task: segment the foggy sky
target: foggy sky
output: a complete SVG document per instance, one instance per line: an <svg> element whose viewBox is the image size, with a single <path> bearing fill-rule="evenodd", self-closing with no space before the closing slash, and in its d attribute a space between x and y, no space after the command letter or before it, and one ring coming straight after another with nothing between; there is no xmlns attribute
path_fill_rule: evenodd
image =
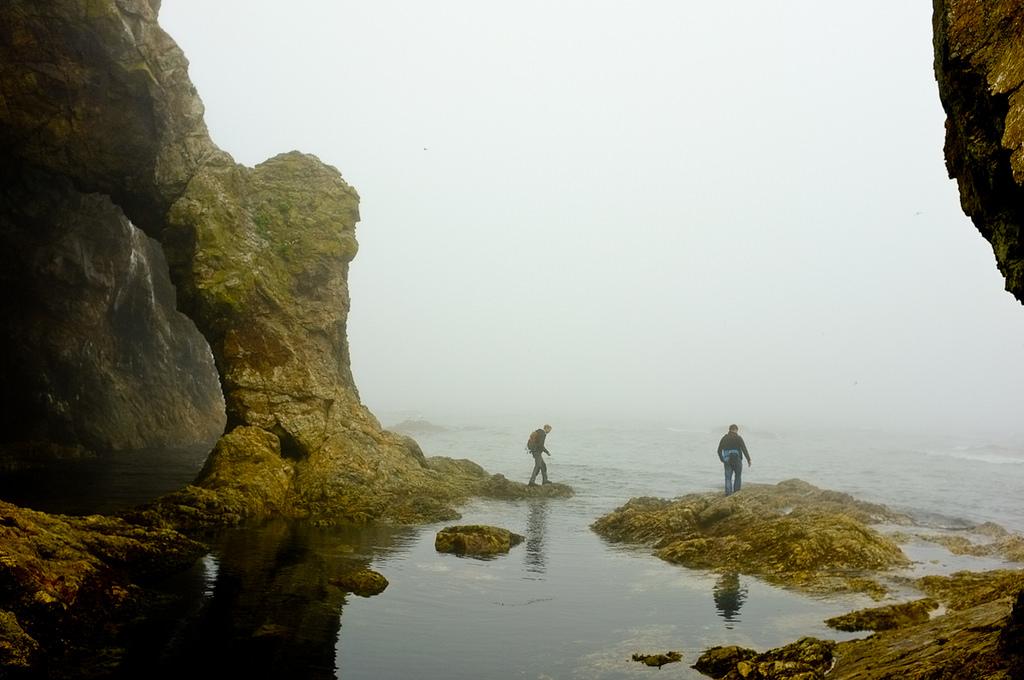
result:
<svg viewBox="0 0 1024 680"><path fill-rule="evenodd" d="M960 209L956 183L946 177L942 152L944 118L932 72L931 8L928 2L823 3L818 0L718 3L586 0L495 2L163 0L161 23L188 55L213 140L248 166L291 148L309 152L338 168L361 195L360 251L350 271L352 306L348 327L353 371L363 400L372 410L459 414L520 413L544 422L574 416L665 418L695 427L735 422L761 427L829 425L1021 432L1024 376L1024 309L1005 291L990 248Z"/></svg>

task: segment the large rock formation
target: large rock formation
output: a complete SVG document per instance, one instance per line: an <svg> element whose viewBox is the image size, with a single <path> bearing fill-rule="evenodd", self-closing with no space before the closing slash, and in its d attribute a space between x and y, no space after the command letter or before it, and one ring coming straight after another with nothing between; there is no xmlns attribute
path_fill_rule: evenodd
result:
<svg viewBox="0 0 1024 680"><path fill-rule="evenodd" d="M958 181L962 207L984 237L991 242L999 268L1006 280L1006 289L1024 303L1024 87L1024 12L1017 0L934 0L934 27L935 71L942 103L947 113L945 152L948 173Z"/></svg>
<svg viewBox="0 0 1024 680"><path fill-rule="evenodd" d="M163 245L180 304L209 343L224 391L227 427L195 485L156 505L145 517L187 523L228 522L271 515L317 518L322 521L387 519L404 522L454 517L453 505L474 493L527 493L465 461L427 461L413 440L385 431L361 403L351 375L346 334L348 264L357 252L354 230L358 217L358 196L335 169L309 155L288 152L252 168L240 166L211 142L202 119L203 107L187 75L187 60L156 23L157 0L55 0L42 4L27 0L11 0L0 7L0 86L0 139L19 178L44 176L109 203ZM38 183L28 182L21 204L44 192ZM28 227L23 221L11 220L13 233Z"/></svg>

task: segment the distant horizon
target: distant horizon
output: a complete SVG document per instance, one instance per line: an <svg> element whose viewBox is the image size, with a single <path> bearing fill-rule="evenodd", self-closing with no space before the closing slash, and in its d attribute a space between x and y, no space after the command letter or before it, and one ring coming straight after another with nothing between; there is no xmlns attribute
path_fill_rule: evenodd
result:
<svg viewBox="0 0 1024 680"><path fill-rule="evenodd" d="M1005 289L991 248L964 214L943 158L945 118L934 79L930 5L874 2L854 7L799 0L779 6L754 2L693 6L657 0L628 8L609 0L549 4L528 0L511 9L459 0L439 5L298 1L286 5L176 0L161 7L161 23L186 53L213 140L245 165L297 148L337 168L360 195L359 253L350 267L349 349L355 383L370 410L422 405L454 412L511 412L669 418L958 433L1015 432L1024 408L1024 308Z"/></svg>

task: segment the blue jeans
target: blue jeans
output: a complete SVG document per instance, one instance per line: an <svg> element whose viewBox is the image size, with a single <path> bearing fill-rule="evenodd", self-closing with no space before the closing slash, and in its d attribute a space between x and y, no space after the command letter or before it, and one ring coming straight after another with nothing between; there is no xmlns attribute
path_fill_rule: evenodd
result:
<svg viewBox="0 0 1024 680"><path fill-rule="evenodd" d="M742 465L743 460L740 452L731 450L723 452L722 457L724 467L725 485L725 495L728 496L741 489Z"/></svg>

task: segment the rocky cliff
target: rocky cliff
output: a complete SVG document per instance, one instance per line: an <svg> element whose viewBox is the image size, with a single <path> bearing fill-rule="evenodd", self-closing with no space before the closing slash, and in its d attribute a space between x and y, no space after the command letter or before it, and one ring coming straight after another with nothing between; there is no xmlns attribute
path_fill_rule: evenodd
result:
<svg viewBox="0 0 1024 680"><path fill-rule="evenodd" d="M941 100L947 114L945 152L948 173L958 181L962 207L984 237L992 244L998 267L1005 277L1007 290L1024 303L1024 87L1024 11L1017 0L934 0L934 27L935 71Z"/></svg>
<svg viewBox="0 0 1024 680"><path fill-rule="evenodd" d="M351 375L346 334L348 265L357 252L358 196L335 169L306 154L288 152L251 168L238 165L211 141L203 121L203 106L188 78L186 57L157 24L158 0L11 0L0 6L0 142L6 151L7 175L21 189L4 206L9 241L17 245L36 240L41 248L56 249L57 228L34 235L24 207L48 203L52 185L64 192L63 215L50 222L75 223L79 232L116 241L122 250L141 238L121 222L121 233L100 231L91 213L105 209L112 224L122 216L162 244L180 309L190 317L209 344L223 389L227 427L195 484L166 499L138 517L184 524L231 522L271 515L315 518L321 521L389 519L402 522L455 517L453 506L473 493L526 494L520 486L491 476L467 461L428 461L412 439L385 431L361 403ZM139 333L153 324L136 314L116 317ZM13 360L34 360L29 352Z"/></svg>

